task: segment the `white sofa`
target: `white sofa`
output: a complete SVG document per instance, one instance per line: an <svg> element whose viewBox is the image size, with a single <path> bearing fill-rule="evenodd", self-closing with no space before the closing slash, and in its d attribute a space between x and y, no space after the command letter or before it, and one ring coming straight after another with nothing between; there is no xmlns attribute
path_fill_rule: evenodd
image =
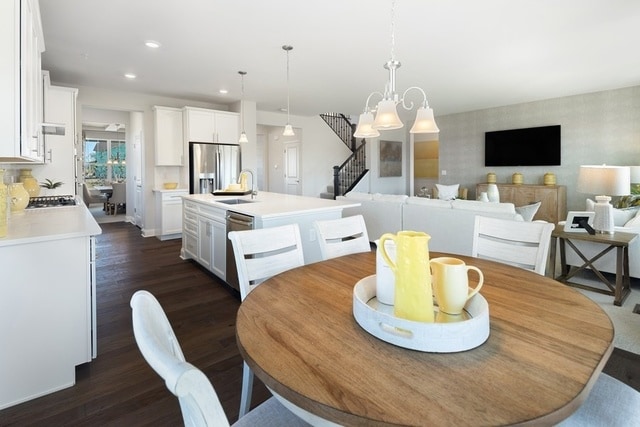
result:
<svg viewBox="0 0 640 427"><path fill-rule="evenodd" d="M636 234L640 234L640 211L637 207L626 209L614 209L614 223L616 232L623 232ZM640 236L629 245L629 260L630 276L636 278L640 278ZM595 267L600 271L615 274L616 270L616 249L614 249L594 263ZM607 247L609 245L588 242L576 241L572 241L585 256L590 259ZM584 262L569 245L566 245L566 257L568 265L577 266L581 266ZM592 203L587 203L587 210L592 210Z"/></svg>
<svg viewBox="0 0 640 427"><path fill-rule="evenodd" d="M396 233L401 230L423 231L431 236L429 247L430 251L454 253L464 255L471 255L474 223L476 215L480 215L522 221L522 216L516 213L515 206L511 203L492 203L464 200L458 200L448 201L415 197L409 197L405 195L394 195L359 193L351 193L337 199L356 200L360 202L361 206L343 209L343 216L362 214L365 220L370 240L375 242L383 233Z"/></svg>

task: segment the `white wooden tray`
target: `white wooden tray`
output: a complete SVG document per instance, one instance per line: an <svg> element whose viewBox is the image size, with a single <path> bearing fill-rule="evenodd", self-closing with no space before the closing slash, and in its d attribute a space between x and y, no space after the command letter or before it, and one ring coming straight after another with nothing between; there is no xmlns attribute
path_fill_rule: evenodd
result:
<svg viewBox="0 0 640 427"><path fill-rule="evenodd" d="M353 295L353 312L355 319L360 326L371 334L382 340L401 347L427 352L444 353L457 352L472 349L484 343L489 336L490 329L489 322L489 309L487 301L478 293L467 302L464 313L459 316L452 316L438 313L436 307L436 323L418 322L395 317L393 313L393 306L378 303L376 296L376 276L372 275L362 279L355 285Z"/></svg>

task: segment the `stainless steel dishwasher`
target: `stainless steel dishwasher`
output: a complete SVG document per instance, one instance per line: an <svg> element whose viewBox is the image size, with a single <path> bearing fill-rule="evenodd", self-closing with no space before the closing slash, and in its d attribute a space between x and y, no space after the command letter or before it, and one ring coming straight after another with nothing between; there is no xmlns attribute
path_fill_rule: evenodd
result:
<svg viewBox="0 0 640 427"><path fill-rule="evenodd" d="M247 215L231 211L227 211L226 220L226 232L234 231L249 230L254 228L254 217ZM226 243L227 247L226 252L226 282L238 291L240 290L237 269L232 245L231 241L227 238Z"/></svg>

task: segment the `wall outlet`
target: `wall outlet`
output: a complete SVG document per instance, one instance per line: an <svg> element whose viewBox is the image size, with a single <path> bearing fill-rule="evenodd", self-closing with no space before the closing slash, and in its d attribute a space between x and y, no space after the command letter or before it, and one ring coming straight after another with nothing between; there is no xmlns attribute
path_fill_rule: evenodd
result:
<svg viewBox="0 0 640 427"><path fill-rule="evenodd" d="M447 175L447 171L446 170L442 170L441 173L442 176L446 176Z"/></svg>

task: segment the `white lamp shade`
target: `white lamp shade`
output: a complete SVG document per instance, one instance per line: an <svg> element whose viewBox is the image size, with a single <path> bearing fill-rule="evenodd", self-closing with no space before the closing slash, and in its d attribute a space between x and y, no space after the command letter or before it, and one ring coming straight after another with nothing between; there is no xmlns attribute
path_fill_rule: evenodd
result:
<svg viewBox="0 0 640 427"><path fill-rule="evenodd" d="M380 132L372 127L374 121L373 114L369 112L360 115L359 117L358 124L353 136L357 138L369 138L376 137L380 136Z"/></svg>
<svg viewBox="0 0 640 427"><path fill-rule="evenodd" d="M598 195L617 196L628 195L630 192L630 168L625 166L589 165L580 167L578 179L577 192Z"/></svg>
<svg viewBox="0 0 640 427"><path fill-rule="evenodd" d="M295 134L291 125L289 124L288 123L285 127L282 135L285 136L295 136Z"/></svg>
<svg viewBox="0 0 640 427"><path fill-rule="evenodd" d="M422 107L417 110L416 119L414 124L409 133L439 133L439 129L435 122L433 110L434 109Z"/></svg>
<svg viewBox="0 0 640 427"><path fill-rule="evenodd" d="M240 136L239 139L239 143L247 143L249 142L247 136L245 132L243 131Z"/></svg>
<svg viewBox="0 0 640 427"><path fill-rule="evenodd" d="M395 100L383 100L378 103L376 116L372 128L378 130L378 129L387 130L398 129L404 127L397 113Z"/></svg>

